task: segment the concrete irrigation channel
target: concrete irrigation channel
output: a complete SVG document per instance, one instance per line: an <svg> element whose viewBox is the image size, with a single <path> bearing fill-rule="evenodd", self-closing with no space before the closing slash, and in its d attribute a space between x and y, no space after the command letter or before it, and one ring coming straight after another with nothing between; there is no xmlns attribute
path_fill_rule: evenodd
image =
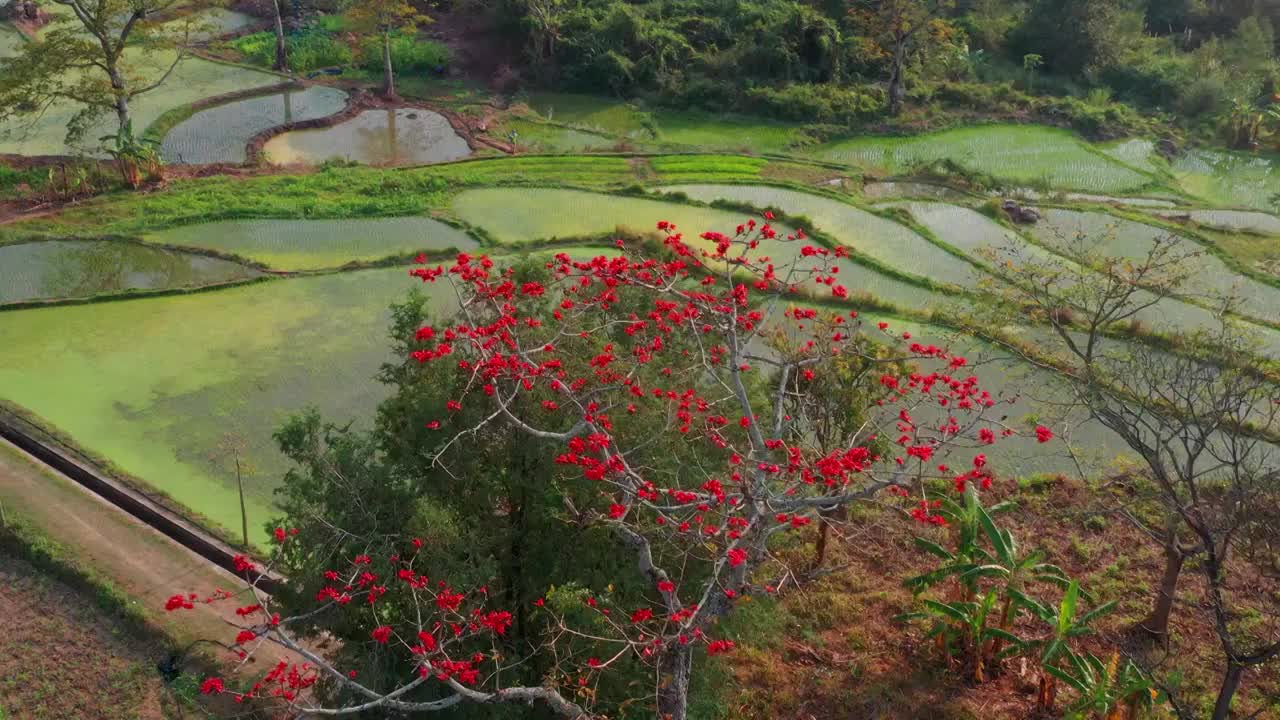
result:
<svg viewBox="0 0 1280 720"><path fill-rule="evenodd" d="M113 479L73 453L40 437L39 429L27 421L13 414L0 411L0 437L54 471L67 478L211 563L238 577L243 577L263 592L274 595L282 588L286 578L274 573L256 571L241 573L236 570L235 557L243 554L188 519L174 512L141 492Z"/></svg>

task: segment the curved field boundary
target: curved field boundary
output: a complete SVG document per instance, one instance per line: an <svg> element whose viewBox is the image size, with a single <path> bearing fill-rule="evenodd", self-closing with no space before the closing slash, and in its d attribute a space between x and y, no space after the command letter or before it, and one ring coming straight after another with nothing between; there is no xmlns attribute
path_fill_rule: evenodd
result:
<svg viewBox="0 0 1280 720"><path fill-rule="evenodd" d="M416 101L404 101L388 102L374 96L366 91L357 90L349 92L347 106L337 113L323 117L280 125L261 131L250 138L246 148L246 165L261 165L264 147L272 138L294 131L330 128L354 118L366 110L412 108L436 113L446 118L453 129L467 144L473 154L479 150L477 141L470 128L457 113L439 108L429 103ZM441 163L430 163L411 167L430 167ZM463 158L451 162L464 162L473 158Z"/></svg>
<svg viewBox="0 0 1280 720"><path fill-rule="evenodd" d="M236 568L234 557L243 554L190 521L167 509L143 494L130 488L72 457L61 449L40 440L25 426L28 422L6 412L0 412L0 436L50 467L214 564L237 576L243 576ZM267 593L276 594L287 580L278 574L254 570L247 574L248 580Z"/></svg>

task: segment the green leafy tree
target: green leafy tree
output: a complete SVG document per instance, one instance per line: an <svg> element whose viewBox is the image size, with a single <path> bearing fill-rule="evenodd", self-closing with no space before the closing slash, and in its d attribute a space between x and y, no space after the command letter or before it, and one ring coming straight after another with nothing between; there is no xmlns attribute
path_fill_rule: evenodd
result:
<svg viewBox="0 0 1280 720"><path fill-rule="evenodd" d="M1023 25L1015 34L1015 49L1023 54L1035 53L1043 55L1047 67L1059 73L1075 74L1094 73L1117 63L1125 51L1137 44L1143 33L1144 16L1137 0L1036 0L1028 14Z"/></svg>
<svg viewBox="0 0 1280 720"><path fill-rule="evenodd" d="M430 21L429 17L421 13L407 0L360 0L350 4L346 12L346 17L352 29L363 34L380 37L381 42L383 77L380 92L387 99L397 98L392 48L393 37L397 34L414 34L420 25Z"/></svg>
<svg viewBox="0 0 1280 720"><path fill-rule="evenodd" d="M194 20L161 25L151 19L180 5L179 0L53 0L69 10L38 41L23 44L15 56L0 60L0 121L19 115L38 116L55 103L69 101L84 106L68 126L68 142L76 142L101 115L114 112L121 132L131 125L130 101L161 86L185 57L183 47ZM170 52L176 54L159 76L144 72L141 60ZM183 5L193 18L200 6Z"/></svg>

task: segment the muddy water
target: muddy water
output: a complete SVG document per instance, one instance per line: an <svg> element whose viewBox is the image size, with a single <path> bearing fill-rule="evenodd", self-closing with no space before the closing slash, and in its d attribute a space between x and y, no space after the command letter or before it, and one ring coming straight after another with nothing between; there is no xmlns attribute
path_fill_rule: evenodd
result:
<svg viewBox="0 0 1280 720"><path fill-rule="evenodd" d="M253 136L267 129L288 123L324 117L339 112L346 105L347 93L337 89L324 87L313 87L300 90L293 90L239 100L200 111L176 126L165 137L160 151L167 163L202 163L225 162L237 163L246 161L246 145Z"/></svg>
<svg viewBox="0 0 1280 720"><path fill-rule="evenodd" d="M313 164L332 159L340 159L372 165L415 165L454 160L471 155L470 147L442 115L421 109L402 108L391 110L368 110L352 119L329 128L289 132L271 139L264 148L268 161L278 164L303 163Z"/></svg>

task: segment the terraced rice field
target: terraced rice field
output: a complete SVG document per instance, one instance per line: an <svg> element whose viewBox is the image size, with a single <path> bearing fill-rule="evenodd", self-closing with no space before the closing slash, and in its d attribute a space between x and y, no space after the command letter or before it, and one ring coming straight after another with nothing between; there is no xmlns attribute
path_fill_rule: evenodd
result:
<svg viewBox="0 0 1280 720"><path fill-rule="evenodd" d="M1097 250L1108 255L1137 259L1145 257L1154 239L1170 235L1165 229L1099 213L1057 209L1044 210L1045 221L1033 226L1031 231L1038 240L1046 245L1061 247L1068 245L1075 236L1083 234L1097 245ZM1215 297L1228 295L1237 296L1242 302L1240 313L1271 322L1280 322L1280 289L1235 272L1214 254L1204 252L1190 261L1197 270L1188 280L1186 287L1191 295L1203 295L1209 303ZM1185 240L1187 250L1201 250L1198 245Z"/></svg>
<svg viewBox="0 0 1280 720"><path fill-rule="evenodd" d="M268 161L277 164L305 163L314 164L333 159L341 159L371 165L397 166L426 164L460 159L471 154L471 149L464 139L456 133L445 117L433 112L412 108L368 110L351 119L329 128L293 131L272 138L263 148Z"/></svg>
<svg viewBox="0 0 1280 720"><path fill-rule="evenodd" d="M507 141L511 139L510 133L514 132L516 145L535 152L558 153L571 153L592 150L610 149L617 145L617 139L604 135L548 123L516 118L504 121L500 125L490 128L490 135L502 141Z"/></svg>
<svg viewBox="0 0 1280 720"><path fill-rule="evenodd" d="M166 111L206 98L231 92L277 84L284 79L271 73L214 62L195 57L186 57L161 86L135 98L131 103L135 132L140 133ZM67 147L65 140L67 123L81 107L72 103L59 101L36 119L0 124L0 153L15 153L27 155L50 155L67 154L76 149ZM143 78L158 79L172 62L175 56L171 51L144 52L130 49L125 55L132 72ZM115 117L103 118L84 133L83 148L97 152L98 138L115 132Z"/></svg>
<svg viewBox="0 0 1280 720"><path fill-rule="evenodd" d="M0 245L0 303L61 298L84 298L125 291L201 287L256 278L260 273L240 264L200 255L171 251L128 242L56 240Z"/></svg>
<svg viewBox="0 0 1280 720"><path fill-rule="evenodd" d="M1133 168L1149 173L1159 172L1160 168L1158 164L1155 142L1147 139L1134 138L1113 143L1102 147L1102 151L1109 156Z"/></svg>
<svg viewBox="0 0 1280 720"><path fill-rule="evenodd" d="M453 200L452 209L461 219L485 230L499 242L512 244L547 239L596 236L612 232L619 228L645 233L654 231L659 220L673 222L691 239L708 230L732 233L735 227L746 220L745 214L646 199L560 189L516 189L496 188L463 191Z"/></svg>
<svg viewBox="0 0 1280 720"><path fill-rule="evenodd" d="M239 163L246 161L246 145L255 134L276 126L328 116L339 112L346 104L347 94L340 90L324 87L312 87L300 90L291 90L236 101L199 111L174 127L165 135L161 148L163 159L169 163Z"/></svg>
<svg viewBox="0 0 1280 720"><path fill-rule="evenodd" d="M949 159L970 171L990 175L1008 183L1037 185L1072 190L1112 193L1135 191L1154 182L1152 177L1130 168L1090 147L1069 132L1037 126L982 126L904 138L864 137L830 143L814 150L813 154L820 159L893 173L903 173L918 165Z"/></svg>
<svg viewBox="0 0 1280 720"><path fill-rule="evenodd" d="M946 186L915 182L895 182L891 181L867 183L862 190L863 195L870 200L909 199L957 200L970 199L967 195Z"/></svg>
<svg viewBox="0 0 1280 720"><path fill-rule="evenodd" d="M1191 194L1218 205L1230 207L1247 207L1269 211L1276 207L1275 197L1280 193L1280 169L1276 163L1276 155L1254 155L1221 151L1191 150L1176 159L1172 167L1172 171L1182 189Z"/></svg>
<svg viewBox="0 0 1280 720"><path fill-rule="evenodd" d="M776 208L794 216L803 216L813 222L815 228L826 232L846 246L900 272L962 287L972 286L980 272L973 266L904 226L837 200L792 190L763 186L729 185L708 185L668 185L667 191L683 193L692 198L706 202L722 199L745 203L761 208Z"/></svg>
<svg viewBox="0 0 1280 720"><path fill-rule="evenodd" d="M377 260L393 256L447 250L465 250L475 248L477 243L464 232L437 220L423 217L396 217L338 220L233 220L190 225L167 229L147 235L148 242L204 248L232 254L255 261L276 270L312 270L338 267L352 262Z"/></svg>
<svg viewBox="0 0 1280 720"><path fill-rule="evenodd" d="M416 286L425 289L439 312L447 314L451 301L445 285L412 281L401 267L259 283L216 292L0 313L0 396L30 409L89 449L227 528L239 528L239 512L234 477L215 455L229 433L248 444L245 458L256 470L245 479L251 529L268 519L270 495L286 467L269 436L287 415L313 405L334 421L367 420L384 392L372 378L387 355L388 306Z"/></svg>
<svg viewBox="0 0 1280 720"><path fill-rule="evenodd" d="M596 97L558 93L536 93L531 98L528 105L546 120L592 130L648 148L685 147L734 151L744 149L760 153L775 153L784 151L802 138L801 128L790 124L737 116L663 109L650 112L638 106Z"/></svg>
<svg viewBox="0 0 1280 720"><path fill-rule="evenodd" d="M940 203L920 202L886 204L903 209L942 240L982 262L1009 260L1021 263L1072 263L971 209ZM1137 318L1156 329L1170 332L1195 329L1211 331L1219 324L1211 311L1197 305L1167 298L1141 312ZM1259 328L1269 353L1280 356L1280 333L1267 329Z"/></svg>
<svg viewBox="0 0 1280 720"><path fill-rule="evenodd" d="M1162 212L1156 214L1167 219L1177 219L1185 217L1200 225L1225 231L1254 233L1265 235L1280 235L1280 217L1266 213L1259 212L1228 210L1192 210L1192 211L1169 213Z"/></svg>

